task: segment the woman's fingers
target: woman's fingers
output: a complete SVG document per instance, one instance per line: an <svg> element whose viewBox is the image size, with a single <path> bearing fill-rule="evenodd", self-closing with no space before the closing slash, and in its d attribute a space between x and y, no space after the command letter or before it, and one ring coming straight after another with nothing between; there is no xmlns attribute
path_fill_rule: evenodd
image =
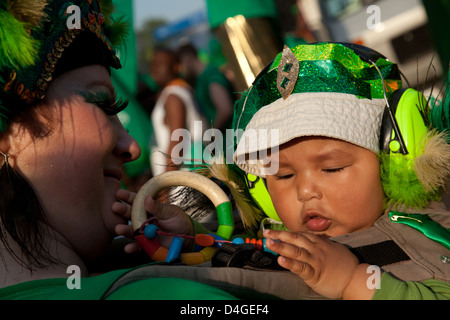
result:
<svg viewBox="0 0 450 320"><path fill-rule="evenodd" d="M133 202L136 196L136 193L128 191L124 189L120 189L116 192L116 196L118 199L119 200L131 205Z"/></svg>
<svg viewBox="0 0 450 320"><path fill-rule="evenodd" d="M136 194L123 189L119 189L116 193L116 197L118 201L117 201L113 203L111 208L113 212L122 216L126 219L130 220L131 218L131 206L133 202L136 195Z"/></svg>
<svg viewBox="0 0 450 320"><path fill-rule="evenodd" d="M137 253L141 251L141 247L140 246L137 242L132 242L134 243L129 243L124 246L124 251L129 254L133 254Z"/></svg>
<svg viewBox="0 0 450 320"><path fill-rule="evenodd" d="M127 238L132 239L133 237L133 231L131 225L119 224L115 226L115 231L117 235L126 237ZM129 254L132 254L137 253L141 251L141 249L140 245L136 242L132 242L127 244L124 246L124 251Z"/></svg>
<svg viewBox="0 0 450 320"><path fill-rule="evenodd" d="M114 202L112 205L112 210L113 212L122 216L126 219L131 219L131 206L125 203L121 202Z"/></svg>
<svg viewBox="0 0 450 320"><path fill-rule="evenodd" d="M131 225L121 224L119 224L115 226L115 231L117 235L132 239L133 237L133 231Z"/></svg>

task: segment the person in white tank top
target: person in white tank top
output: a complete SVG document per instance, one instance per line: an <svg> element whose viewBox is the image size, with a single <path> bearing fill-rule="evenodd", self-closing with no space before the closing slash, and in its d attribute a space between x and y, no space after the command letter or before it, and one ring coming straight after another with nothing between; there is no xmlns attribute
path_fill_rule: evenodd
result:
<svg viewBox="0 0 450 320"><path fill-rule="evenodd" d="M152 113L151 118L154 131L154 135L151 142L151 162L152 172L154 176L170 170L176 170L180 168L173 163L177 161L187 161L191 159L201 160L202 152L203 118L197 108L195 99L191 88L186 82L178 77L178 64L176 56L172 51L165 49L157 49L154 53L150 68L150 73L157 84L162 88ZM190 141L182 141L186 143L190 142L187 148L183 148L184 154L180 155L177 152L172 159L172 150L182 142L177 134L171 139L172 133L178 129L184 129L176 133L183 133L183 139L188 134Z"/></svg>

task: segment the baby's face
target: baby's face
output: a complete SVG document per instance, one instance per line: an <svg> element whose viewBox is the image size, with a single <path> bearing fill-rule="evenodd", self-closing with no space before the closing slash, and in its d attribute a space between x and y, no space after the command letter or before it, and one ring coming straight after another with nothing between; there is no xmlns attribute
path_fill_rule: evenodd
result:
<svg viewBox="0 0 450 320"><path fill-rule="evenodd" d="M381 182L379 162L375 153L347 142L340 140L322 137L304 137L295 139L281 146L278 154L273 155L279 162L279 169L277 173L266 177L267 186L277 213L287 228L291 231L311 232L330 237L336 236L365 229L371 226L383 214L384 195Z"/></svg>

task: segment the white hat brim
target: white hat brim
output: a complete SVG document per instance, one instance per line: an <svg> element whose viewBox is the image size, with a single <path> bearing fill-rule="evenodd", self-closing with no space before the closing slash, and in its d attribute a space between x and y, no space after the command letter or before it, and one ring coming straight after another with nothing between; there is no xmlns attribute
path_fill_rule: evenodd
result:
<svg viewBox="0 0 450 320"><path fill-rule="evenodd" d="M259 176L265 176L267 171L266 159L263 159L268 150L277 151L279 146L297 137L310 136L321 136L334 138L346 141L378 153L379 149L379 140L381 123L385 105L385 99L360 99L353 95L341 93L322 93L298 93L292 94L285 100L281 98L268 105L263 107L252 117L239 141L234 157L235 162L243 171Z"/></svg>

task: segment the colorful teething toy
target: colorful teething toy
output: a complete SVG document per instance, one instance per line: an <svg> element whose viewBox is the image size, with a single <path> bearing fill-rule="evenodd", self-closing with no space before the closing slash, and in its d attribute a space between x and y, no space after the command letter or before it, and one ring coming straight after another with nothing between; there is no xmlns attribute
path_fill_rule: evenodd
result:
<svg viewBox="0 0 450 320"><path fill-rule="evenodd" d="M214 182L207 178L199 174L193 172L179 171L172 171L155 176L144 184L137 194L133 203L131 214L131 224L134 231L136 240L153 261L165 261L170 262L179 257L182 262L188 265L198 264L209 260L215 251L214 247L206 247L199 252L185 253L180 254L183 241L183 236L174 236L172 243L169 249L162 247L156 237L157 229L153 230L147 230L147 237L145 233L145 228L148 223L147 213L144 207L144 200L148 195L154 196L160 191L169 187L176 186L186 186L197 190L205 194L212 202L216 208L217 212L219 226L216 233L217 236L224 240L229 240L234 230L234 224L231 203L224 191Z"/></svg>

